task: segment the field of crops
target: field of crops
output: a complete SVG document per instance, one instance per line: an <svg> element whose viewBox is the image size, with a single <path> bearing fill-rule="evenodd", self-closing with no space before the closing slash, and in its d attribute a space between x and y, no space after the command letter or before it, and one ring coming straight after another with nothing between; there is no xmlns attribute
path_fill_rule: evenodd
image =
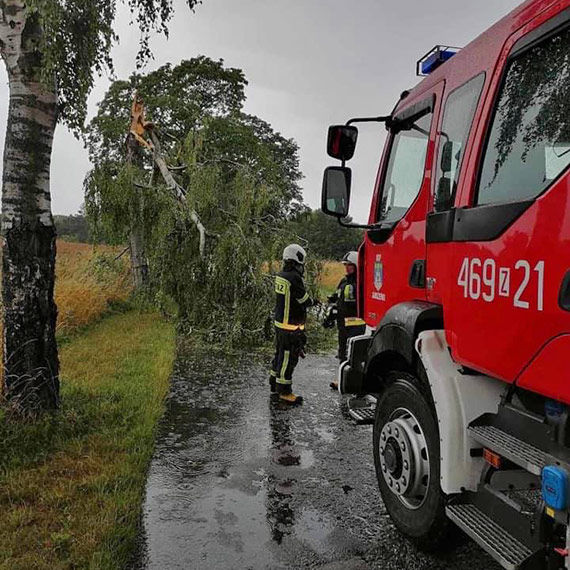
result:
<svg viewBox="0 0 570 570"><path fill-rule="evenodd" d="M119 257L122 249L116 247L57 241L55 298L58 309L57 332L59 337L66 336L92 323L112 309L126 302L132 292L129 259L128 253ZM0 320L0 332L3 325Z"/></svg>
<svg viewBox="0 0 570 570"><path fill-rule="evenodd" d="M320 287L326 294L332 293L336 288L339 282L345 274L344 267L340 262L332 261L326 261L324 264L321 276L319 281Z"/></svg>
<svg viewBox="0 0 570 570"><path fill-rule="evenodd" d="M55 298L58 308L57 330L59 335L67 335L93 322L116 305L126 301L131 292L131 288L128 253L118 258L121 248L58 241L57 248Z"/></svg>
<svg viewBox="0 0 570 570"><path fill-rule="evenodd" d="M126 301L132 293L129 259L128 253L118 257L123 248L100 245L94 246L89 244L58 241L57 249L55 296L58 312L57 330L59 336L66 336L92 323L110 310ZM322 272L318 279L319 287L324 294L331 294L344 274L344 265L335 261L325 261L322 266ZM281 264L276 262L276 270Z"/></svg>

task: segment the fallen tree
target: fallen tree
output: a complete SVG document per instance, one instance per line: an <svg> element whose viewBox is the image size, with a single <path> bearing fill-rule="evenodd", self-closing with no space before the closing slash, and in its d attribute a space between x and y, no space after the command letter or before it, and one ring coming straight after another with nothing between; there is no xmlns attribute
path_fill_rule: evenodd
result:
<svg viewBox="0 0 570 570"><path fill-rule="evenodd" d="M93 226L110 239L125 243L133 224L142 229L148 261L150 289L159 303L175 302L182 322L189 330L206 332L209 336L233 344L255 343L263 338L272 300L272 284L264 269L264 261L274 259L285 240L284 222L302 208L296 143L276 133L267 122L242 112L245 80L241 71L224 67L222 63L199 57L174 67L166 66L145 76L134 76L127 82L113 84L102 102L88 132L91 157L95 165L86 180L86 211ZM139 119L144 129L137 129L139 159L126 164L119 126L125 126L125 112L135 87L145 103L146 117Z"/></svg>

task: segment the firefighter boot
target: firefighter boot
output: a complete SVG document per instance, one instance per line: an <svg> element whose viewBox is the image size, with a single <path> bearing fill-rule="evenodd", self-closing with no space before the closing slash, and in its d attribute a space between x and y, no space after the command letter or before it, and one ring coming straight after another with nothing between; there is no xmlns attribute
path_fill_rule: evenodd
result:
<svg viewBox="0 0 570 570"><path fill-rule="evenodd" d="M303 400L301 396L295 395L292 391L290 385L277 384L277 390L279 401L291 405L300 404Z"/></svg>
<svg viewBox="0 0 570 570"><path fill-rule="evenodd" d="M270 391L272 394L276 392L276 378L272 373L269 378L269 381Z"/></svg>
<svg viewBox="0 0 570 570"><path fill-rule="evenodd" d="M301 404L303 400L303 398L302 397L291 392L287 393L280 393L279 396L279 401L290 405L294 405Z"/></svg>

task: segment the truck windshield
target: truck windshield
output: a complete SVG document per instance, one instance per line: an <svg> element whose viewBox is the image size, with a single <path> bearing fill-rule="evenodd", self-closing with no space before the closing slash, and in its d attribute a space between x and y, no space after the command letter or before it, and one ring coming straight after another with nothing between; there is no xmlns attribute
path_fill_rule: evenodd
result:
<svg viewBox="0 0 570 570"><path fill-rule="evenodd" d="M377 221L388 222L395 222L402 218L417 196L422 184L430 127L432 119L432 112L418 119L410 130L402 130L395 134L392 141L390 155L382 190L380 206Z"/></svg>
<svg viewBox="0 0 570 570"><path fill-rule="evenodd" d="M477 204L484 204L531 199L543 192L570 165L570 28L567 28L516 56L509 65L495 113L482 168L478 192Z"/></svg>

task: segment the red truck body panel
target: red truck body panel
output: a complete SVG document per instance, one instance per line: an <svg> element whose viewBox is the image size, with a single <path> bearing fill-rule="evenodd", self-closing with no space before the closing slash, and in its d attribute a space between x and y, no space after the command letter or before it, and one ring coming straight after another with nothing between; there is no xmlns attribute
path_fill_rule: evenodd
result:
<svg viewBox="0 0 570 570"><path fill-rule="evenodd" d="M431 95L435 96L422 182L416 198L383 243L374 243L371 232L366 234L362 254L364 261L359 270L362 316L370 327L376 327L388 309L399 303L412 300L427 300L442 306L447 340L455 360L468 367L551 398L570 403L569 365L564 356L570 355L570 312L559 305L559 294L564 277L570 269L570 175L567 167L496 239L476 240L452 240L441 243L426 243L426 218L433 209L439 148L446 101L450 94L476 76L484 73L484 80L463 154L455 195L454 208L476 208L476 192L489 133L510 55L514 45L570 8L570 0L529 0L501 20L416 86L398 106L395 116ZM381 160L369 217L370 224L380 221L383 188L395 134L388 137ZM411 267L415 260L426 260L426 288L413 287L409 281Z"/></svg>

